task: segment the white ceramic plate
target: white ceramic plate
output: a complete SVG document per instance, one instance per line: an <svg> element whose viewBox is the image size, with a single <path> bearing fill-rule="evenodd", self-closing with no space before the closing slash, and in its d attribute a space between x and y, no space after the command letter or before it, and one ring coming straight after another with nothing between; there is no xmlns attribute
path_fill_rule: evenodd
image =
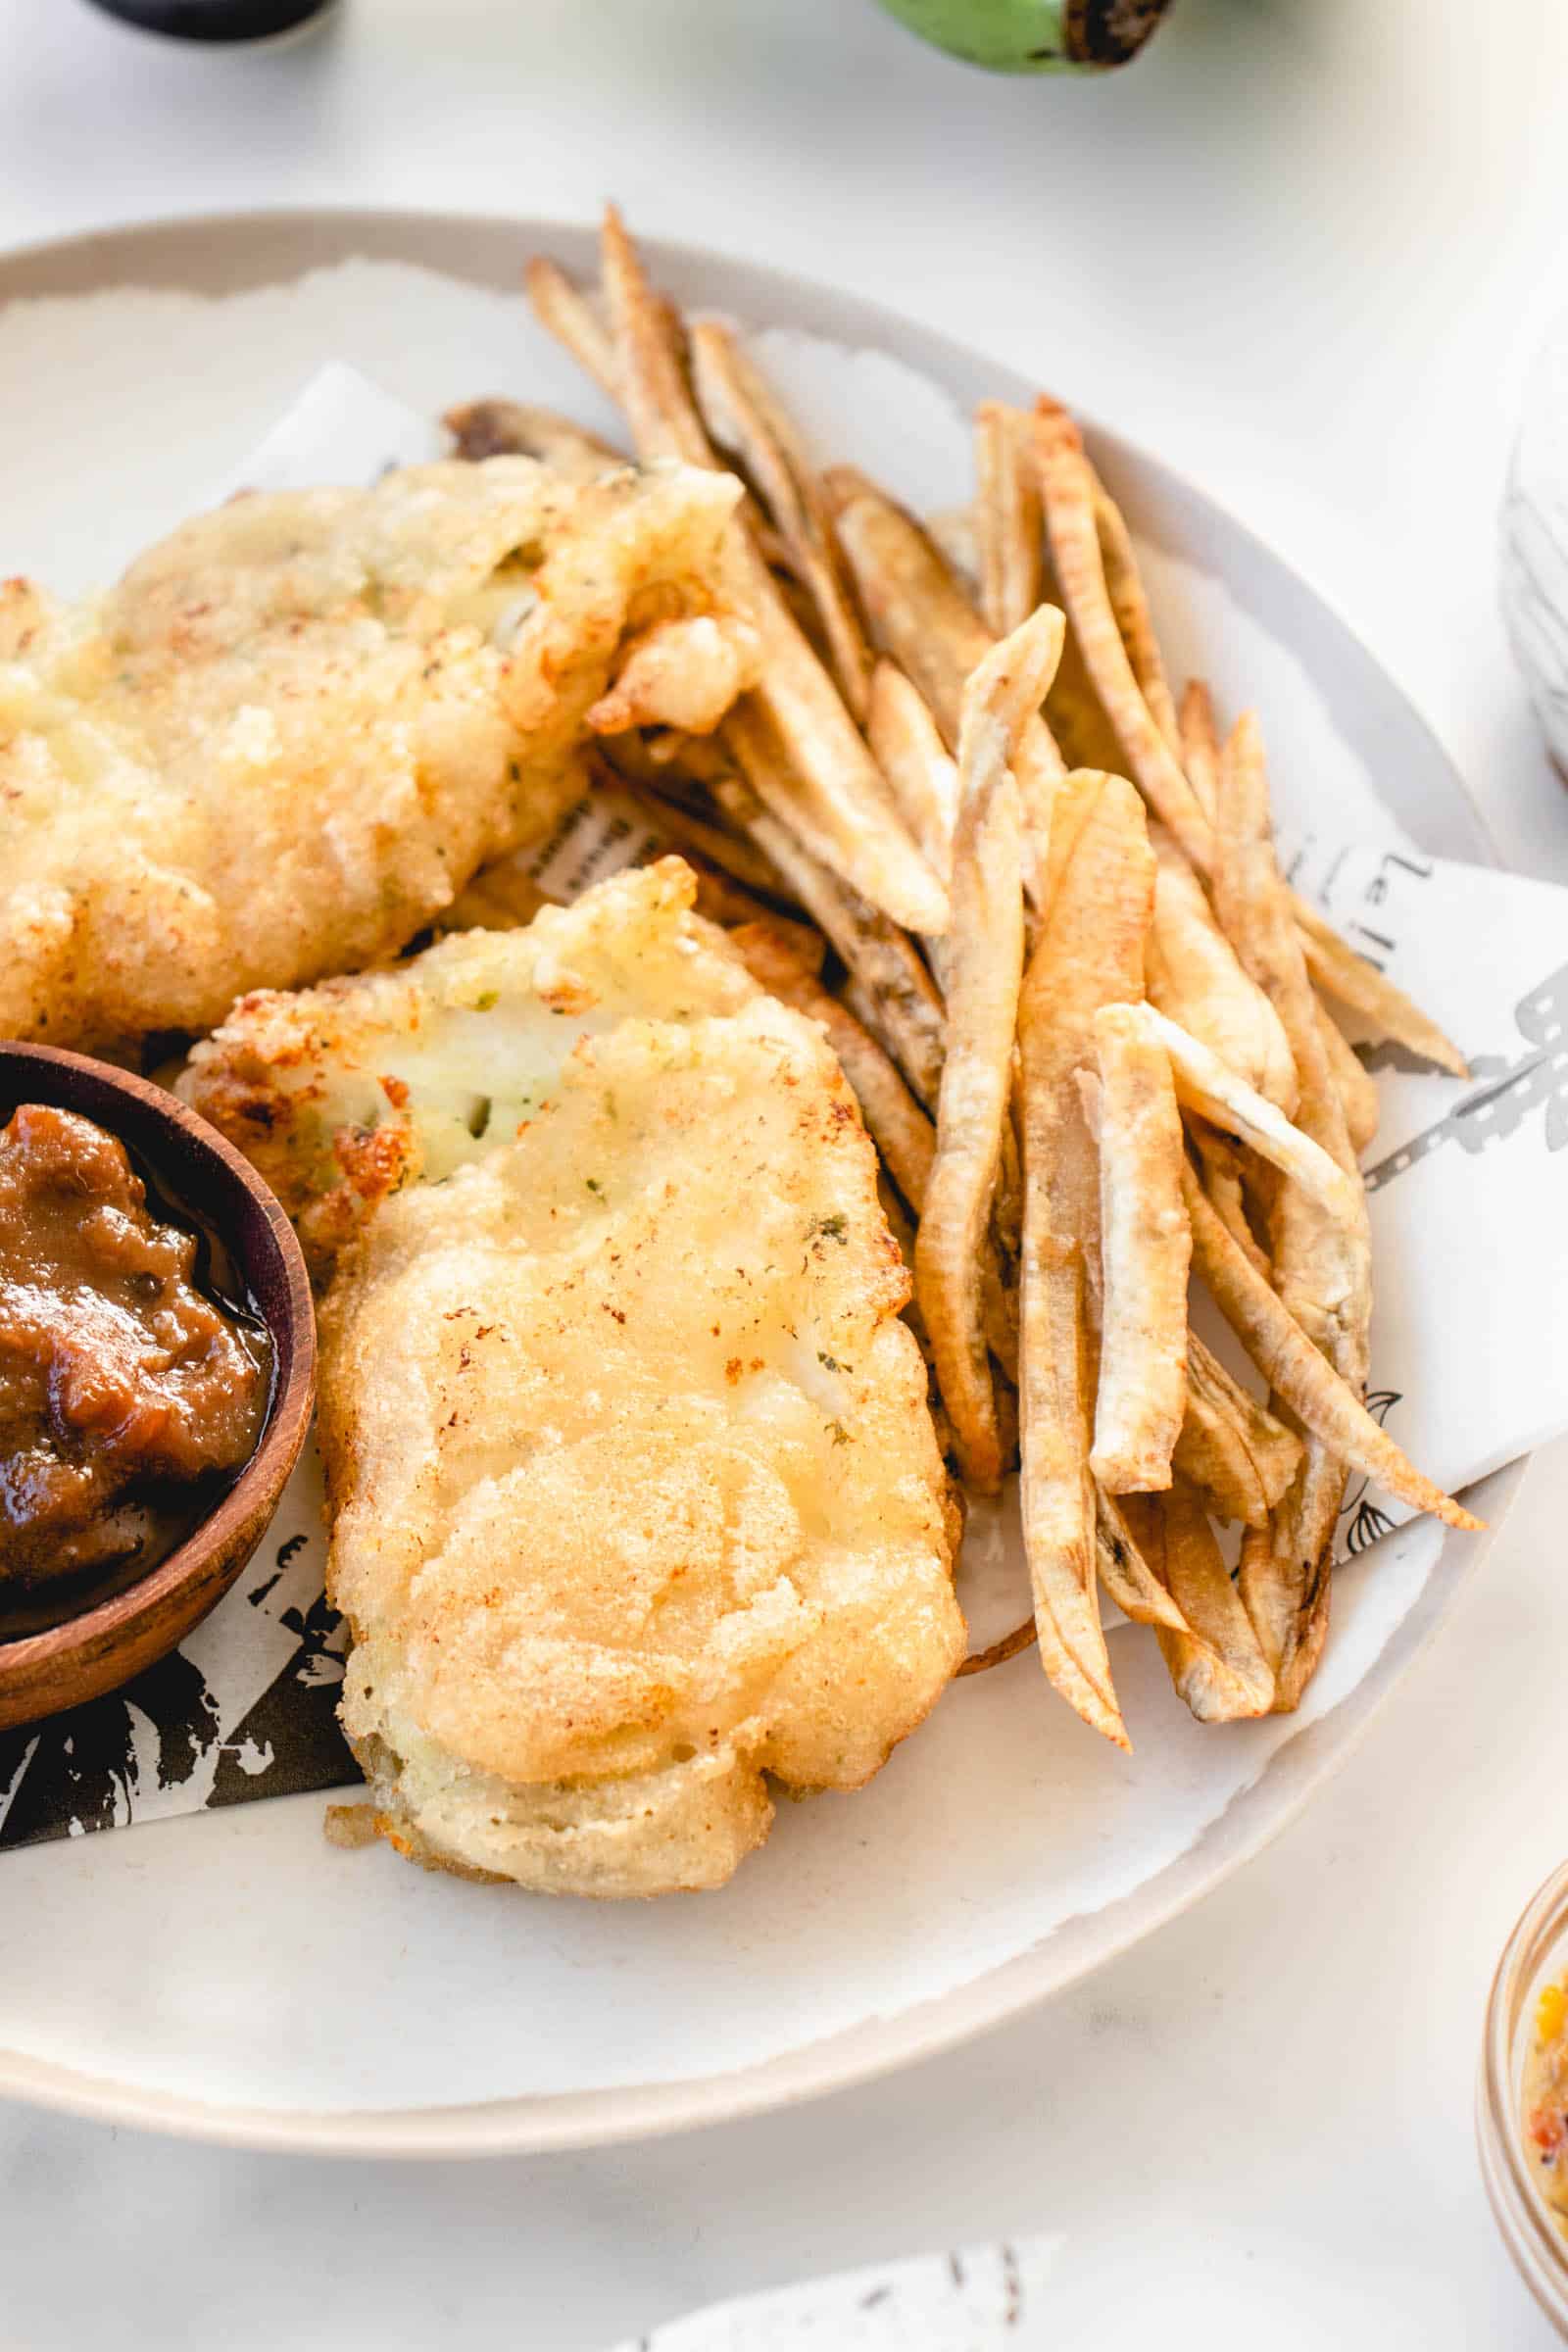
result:
<svg viewBox="0 0 1568 2352"><path fill-rule="evenodd" d="M1110 1638L1138 1754L1121 1761L1046 1695L1030 1661L957 1688L866 1793L785 1809L772 1840L720 1894L639 1907L547 1903L413 1872L385 1851L345 1856L322 1841L319 1796L255 1804L1 1855L0 2090L101 2117L261 2146L421 2155L567 2147L710 2122L824 2091L949 2045L1082 1976L1201 1895L1275 1835L1348 1749L1487 1549L1425 1524L1404 1531L1343 1579L1330 1656L1301 1717L1203 1734L1170 1695L1153 1644L1125 1631ZM108 564L237 463L321 359L345 359L423 408L501 388L559 400L569 383L514 298L521 257L542 248L587 270L589 232L515 221L387 215L296 214L192 221L77 240L0 262L0 501L7 566L68 579L98 552ZM1295 756L1376 785L1392 816L1431 852L1486 860L1486 833L1445 756L1412 709L1332 612L1244 528L1150 459L1101 434L1095 451L1181 611L1163 616L1202 657L1222 698L1288 696ZM690 251L652 247L657 271L685 300L896 358L966 409L981 394L1032 397L1004 368L873 306L774 273ZM1479 1506L1496 1529L1523 1465L1486 1482ZM350 301L332 269L363 257Z"/></svg>

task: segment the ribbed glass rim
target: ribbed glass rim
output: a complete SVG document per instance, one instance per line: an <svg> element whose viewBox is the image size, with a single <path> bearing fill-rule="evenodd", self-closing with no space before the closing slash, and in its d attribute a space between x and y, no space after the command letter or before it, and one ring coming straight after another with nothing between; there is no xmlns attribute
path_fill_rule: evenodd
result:
<svg viewBox="0 0 1568 2352"><path fill-rule="evenodd" d="M1493 2212L1518 2270L1544 2311L1568 2338L1568 2241L1544 2202L1524 2150L1520 2115L1525 2028L1538 1986L1553 1959L1568 1959L1561 1947L1568 1944L1568 1866L1566 1862L1541 1886L1519 1918L1499 1960L1489 1994L1477 2091L1477 2131L1481 2169Z"/></svg>

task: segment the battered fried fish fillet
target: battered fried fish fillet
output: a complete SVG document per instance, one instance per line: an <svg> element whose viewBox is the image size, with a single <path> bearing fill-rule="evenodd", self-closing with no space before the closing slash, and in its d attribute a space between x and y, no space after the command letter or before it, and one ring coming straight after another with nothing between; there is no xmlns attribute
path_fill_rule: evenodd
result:
<svg viewBox="0 0 1568 2352"><path fill-rule="evenodd" d="M874 1152L821 1031L758 989L716 932L691 913L692 875L670 859L613 880L516 933L460 935L394 970L290 997L248 999L196 1056L184 1091L264 1166L332 1271L321 1307L321 1436L330 1498L329 1591L353 1631L341 1716L369 1783L382 1835L418 1861L547 1890L619 1897L720 1885L768 1830L770 1774L797 1789L857 1788L927 1712L962 1658L965 1633L950 1581L956 1530L917 1347L899 1313L910 1284L878 1203ZM385 1142L387 1184L358 1185L362 1153Z"/></svg>
<svg viewBox="0 0 1568 2352"><path fill-rule="evenodd" d="M95 604L62 608L21 579L0 588L0 1034L87 1047L115 1046L152 1031L208 1029L247 987L294 985L397 952L491 858L543 829L580 787L572 757L628 631L709 607L708 571L738 492L730 478L681 466L572 482L522 457L449 463L394 471L374 487L245 496L181 527Z"/></svg>

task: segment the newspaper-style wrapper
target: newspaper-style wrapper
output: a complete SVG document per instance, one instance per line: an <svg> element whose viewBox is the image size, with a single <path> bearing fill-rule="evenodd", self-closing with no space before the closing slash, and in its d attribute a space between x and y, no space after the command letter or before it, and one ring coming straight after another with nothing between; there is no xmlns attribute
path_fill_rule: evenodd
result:
<svg viewBox="0 0 1568 2352"><path fill-rule="evenodd" d="M1383 1122L1366 1160L1377 1292L1371 1405L1409 1454L1452 1492L1568 1426L1568 1354L1555 1336L1568 1311L1568 1221L1563 1214L1568 1136L1568 892L1504 873L1429 860L1398 834L1354 766L1313 766L1310 830L1296 821L1289 760L1275 770L1283 853L1295 879L1461 1044L1474 1074L1457 1084L1383 1044L1360 1049L1378 1082ZM117 1694L33 1729L0 1736L0 1845L23 1843L356 1780L335 1723L343 1633L324 1601L318 1460L308 1448L267 1539L233 1590L175 1654ZM929 512L966 496L969 457L961 418L938 389L894 362L781 329L752 339L810 439L878 468L897 495ZM195 506L236 491L376 479L385 468L445 454L440 426L349 368L325 367L233 475L193 495ZM639 806L608 792L570 809L525 861L544 894L562 900L665 848ZM979 1642L1016 1622L1023 1595L1007 1499L972 1513L959 1590ZM1244 640L1250 685L1266 720L1289 744L1306 688L1278 649L1239 611L1225 624ZM1357 1478L1348 1489L1337 1546L1342 1557L1361 1551L1409 1514ZM1199 646L1184 643L1181 564L1151 553L1151 588L1178 673L1198 667Z"/></svg>
<svg viewBox="0 0 1568 2352"><path fill-rule="evenodd" d="M1044 2299L1063 2239L1035 2237L868 2268L717 2304L612 2348L612 2352L1043 2352L1052 2339Z"/></svg>

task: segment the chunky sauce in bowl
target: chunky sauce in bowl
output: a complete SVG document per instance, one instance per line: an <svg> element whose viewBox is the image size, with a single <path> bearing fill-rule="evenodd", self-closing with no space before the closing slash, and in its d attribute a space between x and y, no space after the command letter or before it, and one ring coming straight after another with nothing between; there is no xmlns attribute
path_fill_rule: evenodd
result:
<svg viewBox="0 0 1568 2352"><path fill-rule="evenodd" d="M1558 1978L1543 1985L1536 1996L1532 2034L1522 2084L1522 2119L1525 2146L1540 2190L1560 2229L1568 2234L1568 1979Z"/></svg>
<svg viewBox="0 0 1568 2352"><path fill-rule="evenodd" d="M33 1103L21 1105L0 1133L0 1638L60 1619L139 1576L184 1540L249 1459L266 1423L271 1385L271 1346L266 1330L216 1292L201 1270L209 1253L199 1235L156 1216L123 1145L99 1125L72 1112Z"/></svg>

